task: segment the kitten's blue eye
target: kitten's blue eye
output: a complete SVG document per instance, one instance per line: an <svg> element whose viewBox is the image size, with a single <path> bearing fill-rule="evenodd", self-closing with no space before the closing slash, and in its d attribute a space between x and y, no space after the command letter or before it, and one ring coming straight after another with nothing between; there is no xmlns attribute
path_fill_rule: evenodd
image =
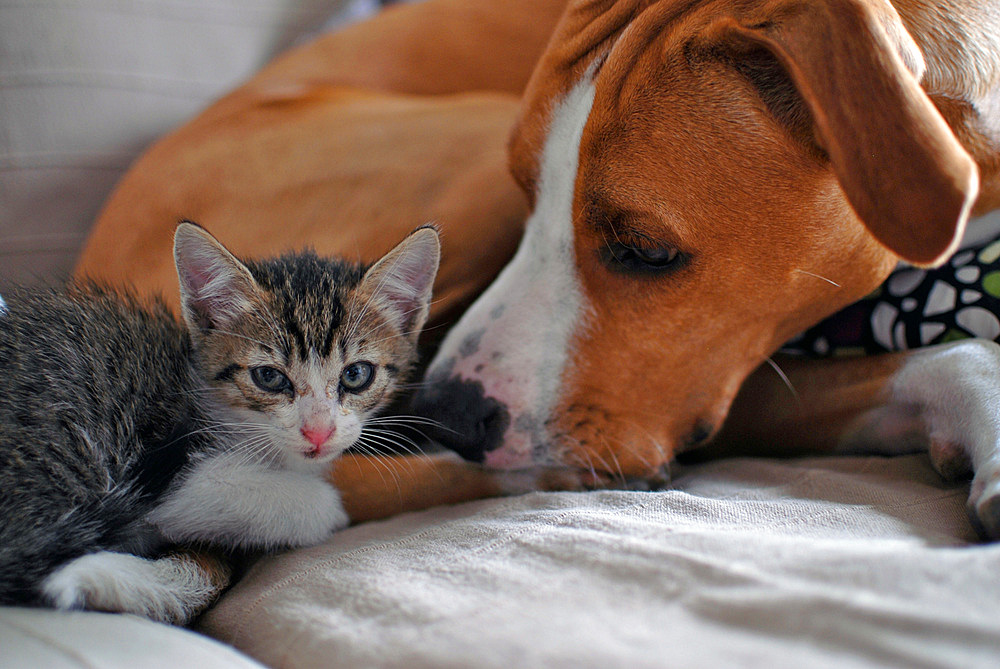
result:
<svg viewBox="0 0 1000 669"><path fill-rule="evenodd" d="M255 384L261 389L269 392L276 393L291 391L293 387L290 381L284 373L272 367L266 366L253 367L250 371L251 377Z"/></svg>
<svg viewBox="0 0 1000 669"><path fill-rule="evenodd" d="M374 378L374 366L368 362L355 362L345 368L342 373L341 378L341 385L347 390L351 392L360 392L369 386Z"/></svg>

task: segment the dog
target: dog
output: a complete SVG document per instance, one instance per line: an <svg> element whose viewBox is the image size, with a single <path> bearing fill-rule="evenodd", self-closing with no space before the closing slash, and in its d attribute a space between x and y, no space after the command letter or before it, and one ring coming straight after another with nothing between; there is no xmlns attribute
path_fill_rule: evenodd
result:
<svg viewBox="0 0 1000 669"><path fill-rule="evenodd" d="M450 328L414 401L418 413L446 426L436 436L464 457L495 470L546 468L599 484L614 476L653 479L676 454L703 444L780 443L795 451L893 448L888 426L917 424L939 469L954 474L970 463L976 471L970 503L987 535L1000 534L1000 461L994 412L1000 357L994 344L975 341L903 355L826 363L780 361L795 398L766 362L786 338L876 288L900 259L921 266L941 262L955 250L969 215L1000 206L997 101L999 18L974 3L865 0L770 1L538 0L519 6L487 0L426 0L318 40L285 56L150 150L130 171L107 204L79 263L78 274L135 284L140 292L176 293L165 250L175 220L192 217L251 256L309 245L321 252L376 257L412 226L432 219L441 227L444 246L430 333ZM334 474L354 519L387 512L368 496L373 465L360 458ZM468 497L496 492L496 478L451 463Z"/></svg>
<svg viewBox="0 0 1000 669"><path fill-rule="evenodd" d="M913 444L898 437L923 425L931 456L942 473L977 470L969 504L987 536L1000 537L999 348L991 342L975 341L889 357L818 364L784 363L795 399L770 367L757 372L731 412L743 382L791 336L875 289L900 260L922 266L940 264L957 248L969 214L1000 206L1000 50L1000 14L975 3L866 0L774 0L766 2L621 0L570 3L529 82L510 144L511 169L532 207L517 255L446 337L416 400L419 412L449 426L436 436L467 458L494 468L526 468L546 463L648 478L678 453L707 442L780 442L795 450L891 452Z"/></svg>

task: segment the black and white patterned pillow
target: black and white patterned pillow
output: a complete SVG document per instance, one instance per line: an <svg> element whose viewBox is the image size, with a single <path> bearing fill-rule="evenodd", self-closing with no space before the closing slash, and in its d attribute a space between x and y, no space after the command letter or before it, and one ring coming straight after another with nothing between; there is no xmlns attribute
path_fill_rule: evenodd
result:
<svg viewBox="0 0 1000 669"><path fill-rule="evenodd" d="M976 247L957 252L948 263L939 268L928 270L907 267L896 270L875 293L833 315L786 344L781 351L819 357L872 354L904 350L973 337L1000 340L1000 237Z"/></svg>

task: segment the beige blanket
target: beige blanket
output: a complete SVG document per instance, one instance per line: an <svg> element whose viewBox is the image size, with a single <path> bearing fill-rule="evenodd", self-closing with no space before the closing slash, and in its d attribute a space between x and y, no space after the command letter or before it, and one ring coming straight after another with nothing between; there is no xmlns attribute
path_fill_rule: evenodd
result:
<svg viewBox="0 0 1000 669"><path fill-rule="evenodd" d="M1000 545L977 545L963 509L967 487L942 483L922 456L898 458L815 459L802 461L735 460L704 465L684 472L668 491L536 494L433 510L343 531L325 545L265 560L205 618L202 629L274 667L793 667L1000 667Z"/></svg>

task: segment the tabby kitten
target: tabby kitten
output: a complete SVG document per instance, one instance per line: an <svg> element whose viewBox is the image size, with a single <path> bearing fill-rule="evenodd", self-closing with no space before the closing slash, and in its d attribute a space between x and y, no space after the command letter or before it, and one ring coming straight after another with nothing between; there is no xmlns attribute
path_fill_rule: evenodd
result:
<svg viewBox="0 0 1000 669"><path fill-rule="evenodd" d="M349 521L326 475L331 460L358 441L367 420L384 407L414 360L417 336L426 318L439 256L437 232L421 227L370 268L302 253L264 261L240 262L202 228L183 222L176 231L174 249L186 328L179 324L160 301L148 308L131 297L89 284L71 284L64 290L25 290L10 296L0 314L0 603L131 612L164 621L184 622L207 604L218 588L194 561L163 557L171 544L213 545L225 549L263 549L317 544Z"/></svg>

